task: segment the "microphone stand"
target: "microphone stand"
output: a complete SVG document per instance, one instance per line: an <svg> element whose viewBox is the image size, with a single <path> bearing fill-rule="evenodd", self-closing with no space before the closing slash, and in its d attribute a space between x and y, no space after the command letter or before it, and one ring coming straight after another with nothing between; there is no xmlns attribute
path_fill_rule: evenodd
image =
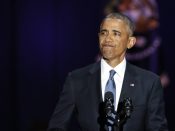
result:
<svg viewBox="0 0 175 131"><path fill-rule="evenodd" d="M124 124L131 115L132 110L133 112L133 107L132 102L130 98L125 98L122 103L121 110L119 113L115 112L113 102L114 101L112 92L106 92L105 97L105 106L104 110L105 108L106 119L105 117L106 121L105 127L104 127L106 131L113 131L117 130L114 128L118 128L119 131L123 131L123 126ZM116 126L113 125L118 125Z"/></svg>
<svg viewBox="0 0 175 131"><path fill-rule="evenodd" d="M104 110L105 108L106 119L105 117L106 123L104 129L105 127L105 131L113 131L113 126L112 126L114 123L114 121L110 121L109 118L114 118L115 120L114 107L113 103L114 101L114 97L112 92L109 91L105 93L105 106Z"/></svg>
<svg viewBox="0 0 175 131"><path fill-rule="evenodd" d="M123 102L123 106L121 111L116 115L116 122L115 122L119 131L123 131L123 128L124 124L131 115L132 110L133 112L133 107L132 102L130 98L125 98Z"/></svg>

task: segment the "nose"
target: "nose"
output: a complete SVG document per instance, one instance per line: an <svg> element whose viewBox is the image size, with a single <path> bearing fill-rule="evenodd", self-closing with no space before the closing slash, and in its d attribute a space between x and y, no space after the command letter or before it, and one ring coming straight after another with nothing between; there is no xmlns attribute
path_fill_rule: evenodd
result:
<svg viewBox="0 0 175 131"><path fill-rule="evenodd" d="M108 34L105 39L106 42L111 42L112 40L112 36L109 34Z"/></svg>

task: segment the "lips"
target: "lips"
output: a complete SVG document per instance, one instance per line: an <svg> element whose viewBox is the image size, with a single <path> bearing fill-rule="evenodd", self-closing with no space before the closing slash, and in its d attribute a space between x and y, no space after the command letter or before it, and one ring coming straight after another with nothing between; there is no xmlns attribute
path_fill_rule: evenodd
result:
<svg viewBox="0 0 175 131"><path fill-rule="evenodd" d="M116 47L114 45L109 43L106 43L101 46L105 47Z"/></svg>

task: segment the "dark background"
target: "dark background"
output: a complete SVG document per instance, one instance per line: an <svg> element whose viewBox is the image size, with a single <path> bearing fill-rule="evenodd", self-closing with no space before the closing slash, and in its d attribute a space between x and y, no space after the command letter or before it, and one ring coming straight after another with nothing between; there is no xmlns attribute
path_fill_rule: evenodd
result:
<svg viewBox="0 0 175 131"><path fill-rule="evenodd" d="M80 0L0 0L0 15L1 13L0 26L0 84L0 115L1 123L0 130L5 131L44 131L47 127L48 122L52 114L63 83L68 72L91 63L95 61L95 58L98 53L98 39L97 34L100 21L103 16L103 10L106 0L90 0L86 1ZM174 119L175 115L175 101L174 103L175 81L174 77L175 71L175 64L174 60L175 54L175 46L174 39L175 29L174 25L175 21L174 10L174 4L164 0L159 0L158 2L160 13L160 31L162 38L163 56L165 68L170 78L170 85L164 89L166 105L166 113L170 131L175 131Z"/></svg>

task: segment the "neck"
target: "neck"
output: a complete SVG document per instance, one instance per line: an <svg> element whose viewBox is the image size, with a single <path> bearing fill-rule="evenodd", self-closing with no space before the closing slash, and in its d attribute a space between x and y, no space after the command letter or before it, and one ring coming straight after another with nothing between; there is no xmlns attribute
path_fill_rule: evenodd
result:
<svg viewBox="0 0 175 131"><path fill-rule="evenodd" d="M124 58L120 59L113 59L115 60L105 59L104 57L104 59L110 66L114 68L123 61Z"/></svg>

